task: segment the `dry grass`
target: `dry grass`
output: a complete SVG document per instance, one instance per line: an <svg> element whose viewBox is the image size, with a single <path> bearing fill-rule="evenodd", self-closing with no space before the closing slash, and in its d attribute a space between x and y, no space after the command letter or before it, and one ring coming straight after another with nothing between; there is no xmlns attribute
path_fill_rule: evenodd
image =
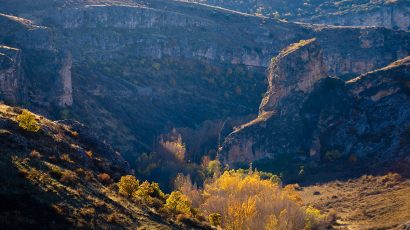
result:
<svg viewBox="0 0 410 230"><path fill-rule="evenodd" d="M317 39L313 38L312 39L306 40L300 40L299 42L295 43L292 44L282 51L281 51L280 55L284 56L289 54L298 49L310 43L315 41Z"/></svg>
<svg viewBox="0 0 410 230"><path fill-rule="evenodd" d="M338 217L336 228L345 229L390 229L409 220L410 216L410 181L402 179L400 175L394 173L390 173L384 176L363 176L358 179L350 180L343 182L338 181L320 185L306 187L300 192L306 204L312 205L331 214L329 218L334 218L336 212ZM316 191L320 194L313 195Z"/></svg>

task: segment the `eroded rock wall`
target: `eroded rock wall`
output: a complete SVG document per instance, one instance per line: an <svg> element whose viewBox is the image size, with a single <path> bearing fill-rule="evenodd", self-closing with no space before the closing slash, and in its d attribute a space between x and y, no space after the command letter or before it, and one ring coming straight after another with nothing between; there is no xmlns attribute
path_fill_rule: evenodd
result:
<svg viewBox="0 0 410 230"><path fill-rule="evenodd" d="M21 60L21 50L14 48L6 46L0 46L0 98L12 103L16 103L20 99L21 91L22 77Z"/></svg>

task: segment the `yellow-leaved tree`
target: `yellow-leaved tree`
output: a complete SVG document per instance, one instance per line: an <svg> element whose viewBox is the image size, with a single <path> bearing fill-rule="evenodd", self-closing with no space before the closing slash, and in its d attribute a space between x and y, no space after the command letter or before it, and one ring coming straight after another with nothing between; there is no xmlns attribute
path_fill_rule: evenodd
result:
<svg viewBox="0 0 410 230"><path fill-rule="evenodd" d="M36 120L35 117L36 116L29 111L24 109L21 114L16 117L18 118L16 118L19 123L19 127L23 128L25 130L32 132L36 132L40 130L40 126Z"/></svg>
<svg viewBox="0 0 410 230"><path fill-rule="evenodd" d="M182 192L178 191L173 191L169 196L167 200L166 201L165 207L171 210L172 212L182 214L190 214L190 211L191 203L188 197L183 194Z"/></svg>
<svg viewBox="0 0 410 230"><path fill-rule="evenodd" d="M125 175L127 176L122 176L119 183L118 182L119 192L121 194L129 197L132 196L137 190L138 192L139 185L139 181L132 175Z"/></svg>
<svg viewBox="0 0 410 230"><path fill-rule="evenodd" d="M215 213L221 215L221 224L224 229L233 229L237 230L246 229L253 229L257 230L264 229L268 229L272 230L279 229L313 229L321 221L314 218L322 218L310 206L307 210L301 206L301 199L292 186L288 186L284 189L277 183L272 180L262 179L260 172L248 172L231 170L224 172L221 176L206 184L203 191L204 201L200 207L201 211L208 215L215 215Z"/></svg>

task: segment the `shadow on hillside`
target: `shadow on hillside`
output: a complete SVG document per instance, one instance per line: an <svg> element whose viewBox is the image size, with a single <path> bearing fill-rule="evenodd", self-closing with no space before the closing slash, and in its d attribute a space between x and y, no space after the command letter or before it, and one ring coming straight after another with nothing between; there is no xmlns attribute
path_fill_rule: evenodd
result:
<svg viewBox="0 0 410 230"><path fill-rule="evenodd" d="M309 168L304 176L292 181L289 181L289 183L299 183L300 185L307 186L317 184L325 183L337 180L342 181L346 181L350 179L354 179L362 177L364 175L383 176L389 173L397 173L403 178L410 179L410 168L409 164L402 161L395 162L383 163L372 165L365 161L361 161L354 164L349 163L351 162L329 163L325 163L321 164L314 168ZM287 182L285 179L285 183Z"/></svg>
<svg viewBox="0 0 410 230"><path fill-rule="evenodd" d="M373 159L362 159L353 162L347 159L341 159L333 161L325 161L323 160L315 162L298 161L293 158L278 158L275 160L264 159L253 163L253 168L262 171L280 175L284 184L288 184L297 183L304 186L319 184L337 180L342 181L358 178L364 175L382 176L392 172L400 174L404 178L410 178L410 165L408 161L402 160L398 160L394 162L377 162ZM243 165L239 168L247 168L248 166Z"/></svg>

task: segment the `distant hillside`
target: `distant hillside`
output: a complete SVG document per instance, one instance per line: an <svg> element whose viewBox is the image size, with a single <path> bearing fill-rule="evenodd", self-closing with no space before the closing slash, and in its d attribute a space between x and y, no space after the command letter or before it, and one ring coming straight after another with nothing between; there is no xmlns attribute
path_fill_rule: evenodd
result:
<svg viewBox="0 0 410 230"><path fill-rule="evenodd" d="M410 30L410 2L407 0L348 0L323 0L301 1L293 0L289 1L279 0L247 0L241 1L219 0L188 0L190 1L203 3L222 7L242 12L253 14L260 14L271 17L284 19L292 21L296 21L345 26L379 26L393 29Z"/></svg>

